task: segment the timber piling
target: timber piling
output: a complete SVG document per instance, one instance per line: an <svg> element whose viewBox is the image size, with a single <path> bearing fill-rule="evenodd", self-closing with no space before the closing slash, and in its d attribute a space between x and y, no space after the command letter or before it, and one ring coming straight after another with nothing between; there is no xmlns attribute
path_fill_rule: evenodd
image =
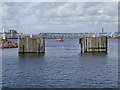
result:
<svg viewBox="0 0 120 90"><path fill-rule="evenodd" d="M33 37L28 36L24 37L19 37L18 44L18 52L21 53L44 53L45 51L45 39L41 37Z"/></svg>
<svg viewBox="0 0 120 90"><path fill-rule="evenodd" d="M82 48L83 49L82 45L84 44L84 52L106 52L107 54L107 37L105 36L101 36L99 37L90 37L80 38L79 40L79 44L81 44L81 52L83 51Z"/></svg>

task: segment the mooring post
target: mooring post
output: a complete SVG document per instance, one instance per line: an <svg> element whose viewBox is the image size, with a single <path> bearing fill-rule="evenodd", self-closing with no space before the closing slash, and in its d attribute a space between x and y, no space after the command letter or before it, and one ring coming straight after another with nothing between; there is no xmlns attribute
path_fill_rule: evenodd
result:
<svg viewBox="0 0 120 90"><path fill-rule="evenodd" d="M23 54L24 52L24 44L23 46Z"/></svg>
<svg viewBox="0 0 120 90"><path fill-rule="evenodd" d="M98 53L100 51L100 47L99 42L98 40Z"/></svg>
<svg viewBox="0 0 120 90"><path fill-rule="evenodd" d="M83 51L83 41L84 43L83 38L80 38L79 40L79 44L81 44L81 54Z"/></svg>
<svg viewBox="0 0 120 90"><path fill-rule="evenodd" d="M32 36L33 37L27 36L25 36L21 38L19 36L19 43L18 52L21 53L44 53L45 51L45 45L44 38L40 37L36 37Z"/></svg>
<svg viewBox="0 0 120 90"><path fill-rule="evenodd" d="M107 45L108 41L107 43L107 38L108 37L104 36L99 37L101 36L97 37L90 37L80 38L79 40L79 44L81 44L81 54L83 52L82 47L83 49L83 43L84 45L84 52L106 52L107 54Z"/></svg>
<svg viewBox="0 0 120 90"><path fill-rule="evenodd" d="M85 44L86 48L86 52L87 50L87 37L86 40L86 46Z"/></svg>
<svg viewBox="0 0 120 90"><path fill-rule="evenodd" d="M81 44L81 54L83 51L83 44Z"/></svg>
<svg viewBox="0 0 120 90"><path fill-rule="evenodd" d="M107 53L108 44L107 39L107 35L106 37L106 55Z"/></svg>
<svg viewBox="0 0 120 90"><path fill-rule="evenodd" d="M38 44L38 53L40 53L40 44Z"/></svg>

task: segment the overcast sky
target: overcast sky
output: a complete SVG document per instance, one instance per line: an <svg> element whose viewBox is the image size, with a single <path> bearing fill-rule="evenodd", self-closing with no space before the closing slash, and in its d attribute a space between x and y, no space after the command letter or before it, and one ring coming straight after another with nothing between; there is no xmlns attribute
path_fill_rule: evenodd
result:
<svg viewBox="0 0 120 90"><path fill-rule="evenodd" d="M64 33L62 32L68 33L75 32L73 33L90 32L101 32L102 28L104 28L104 31L107 32L117 32L118 30L118 3L116 2L110 2L112 3L106 2L102 2L104 3L98 2L65 2L35 2L37 3L32 2L28 3L29 2L6 2L2 3L2 25L5 30L10 30L8 29L13 28L23 33L34 33L49 32L53 32Z"/></svg>

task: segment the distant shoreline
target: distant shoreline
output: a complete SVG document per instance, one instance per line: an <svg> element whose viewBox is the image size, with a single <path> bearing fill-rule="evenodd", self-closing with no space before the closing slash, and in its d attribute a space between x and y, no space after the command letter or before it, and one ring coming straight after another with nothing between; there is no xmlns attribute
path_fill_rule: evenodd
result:
<svg viewBox="0 0 120 90"><path fill-rule="evenodd" d="M114 38L107 38L110 39L120 39L120 37L116 37ZM79 39L77 38L62 38L65 39ZM58 38L44 38L47 39L60 39ZM17 38L5 38L8 39L19 39Z"/></svg>
<svg viewBox="0 0 120 90"><path fill-rule="evenodd" d="M17 38L5 38L8 39L19 39Z"/></svg>

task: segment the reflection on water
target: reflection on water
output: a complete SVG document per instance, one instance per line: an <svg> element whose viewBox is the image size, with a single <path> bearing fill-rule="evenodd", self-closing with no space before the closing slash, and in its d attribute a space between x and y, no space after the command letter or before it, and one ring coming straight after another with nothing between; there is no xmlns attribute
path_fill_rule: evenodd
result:
<svg viewBox="0 0 120 90"><path fill-rule="evenodd" d="M116 39L112 39L108 40L108 50L107 54L103 52L104 53L80 53L80 45L78 41L78 39L64 39L64 43L56 43L56 39L46 39L45 42L45 54L29 54L31 53L18 54L18 50L17 48L3 49L3 60L2 58L3 64L2 73L3 83L3 87L14 88L114 88L118 87L118 82L117 84L118 78L118 43Z"/></svg>
<svg viewBox="0 0 120 90"><path fill-rule="evenodd" d="M107 56L107 52L92 52L88 53L84 52L85 53L81 53L81 56Z"/></svg>
<svg viewBox="0 0 120 90"><path fill-rule="evenodd" d="M18 56L19 59L25 59L23 58L32 59L44 58L44 55L46 54L40 53L19 53Z"/></svg>

